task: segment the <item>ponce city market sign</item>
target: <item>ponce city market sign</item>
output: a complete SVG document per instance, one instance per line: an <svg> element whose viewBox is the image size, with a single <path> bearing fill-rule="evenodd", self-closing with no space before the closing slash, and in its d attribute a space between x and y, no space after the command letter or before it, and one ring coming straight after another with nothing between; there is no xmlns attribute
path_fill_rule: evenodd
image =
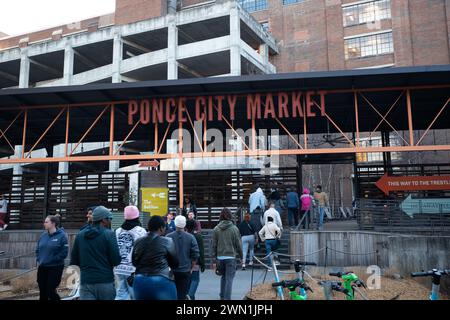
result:
<svg viewBox="0 0 450 320"><path fill-rule="evenodd" d="M325 116L325 91L295 91L293 92L284 92L260 94L237 95L233 94L229 95L165 98L134 100L129 101L128 106L128 124L133 126L138 120L142 124L170 123L175 122L177 118L183 122L187 121L186 111L189 104L194 111L194 121L222 121L224 117L230 120L235 120L236 114L236 106L239 99L244 99L243 101L246 106L246 115L248 120L257 119L273 119L309 117Z"/></svg>

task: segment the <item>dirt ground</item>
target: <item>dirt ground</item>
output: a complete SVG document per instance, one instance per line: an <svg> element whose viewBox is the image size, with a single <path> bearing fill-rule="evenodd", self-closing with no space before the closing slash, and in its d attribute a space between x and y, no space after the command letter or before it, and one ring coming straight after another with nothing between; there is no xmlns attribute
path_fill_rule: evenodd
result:
<svg viewBox="0 0 450 320"><path fill-rule="evenodd" d="M369 300L428 300L429 294L431 288L423 285L412 279L395 279L390 275L381 276L380 289L360 289ZM276 288L271 288L270 280L267 282L253 288L252 292L247 294L247 299L258 300L277 300L278 299ZM323 288L317 283L310 279L305 277L307 284L315 291L312 293L308 290L308 300L324 300ZM338 278L325 275L317 275L311 274L315 280L329 280L338 281ZM334 292L333 300L345 300L345 297L342 293ZM285 300L289 299L289 293L288 289L284 289L284 298ZM449 300L450 297L441 293L440 299L445 300ZM284 276L282 279L294 279L295 275ZM356 294L356 300L362 300L362 297ZM361 277L364 281L368 280Z"/></svg>
<svg viewBox="0 0 450 320"><path fill-rule="evenodd" d="M23 275L21 277L10 280L6 280L24 271L22 270L0 270L0 300L10 299L19 300L35 300L39 299L39 289L36 281L37 277L37 272L36 270ZM71 291L70 289L66 288L66 284L70 283L69 278L71 274L64 271L60 287L57 290L61 298L68 296Z"/></svg>

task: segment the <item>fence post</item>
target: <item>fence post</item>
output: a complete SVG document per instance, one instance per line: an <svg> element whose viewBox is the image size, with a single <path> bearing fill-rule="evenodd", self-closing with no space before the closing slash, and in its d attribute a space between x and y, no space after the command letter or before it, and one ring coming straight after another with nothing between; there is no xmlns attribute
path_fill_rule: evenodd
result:
<svg viewBox="0 0 450 320"><path fill-rule="evenodd" d="M328 251L328 248L326 244L325 251L325 258L324 267L326 270L327 266Z"/></svg>
<svg viewBox="0 0 450 320"><path fill-rule="evenodd" d="M251 280L251 286L250 291L252 294L253 283L254 269L253 263L252 265Z"/></svg>
<svg viewBox="0 0 450 320"><path fill-rule="evenodd" d="M375 254L375 259L376 265L380 267L379 264L379 253L378 249L376 249Z"/></svg>

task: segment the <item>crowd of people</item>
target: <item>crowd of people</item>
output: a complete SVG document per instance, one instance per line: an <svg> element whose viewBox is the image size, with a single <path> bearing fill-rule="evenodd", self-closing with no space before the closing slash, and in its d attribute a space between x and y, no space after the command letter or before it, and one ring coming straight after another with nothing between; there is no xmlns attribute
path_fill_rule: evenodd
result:
<svg viewBox="0 0 450 320"><path fill-rule="evenodd" d="M70 255L70 265L78 266L80 270L79 296L81 300L176 300L194 299L200 280L200 273L205 271L205 253L200 221L196 218L197 208L188 197L182 213L176 216L170 211L165 217L151 216L146 229L141 226L140 213L136 206L128 206L124 208L124 223L114 231L111 228L112 212L104 206L89 207L86 214L87 221L76 236ZM308 189L304 188L301 197L293 187L283 199L275 189L267 200L260 186L256 188L249 198L249 209L238 226L234 225L232 212L227 208L223 208L219 217L219 222L212 231L212 257L216 261L213 267L220 276L220 300L231 300L233 281L239 260L244 271L247 265L253 265L255 246L264 243L267 255L279 248L283 228L282 217L287 209L289 227L301 226L302 217L306 214L317 204L319 215L318 229L322 229L324 209L328 204L328 196L317 186L315 194L311 195ZM44 231L37 244L36 255L38 266L37 280L39 287L41 300L60 300L56 290L60 283L66 259L69 251L67 234L60 225L59 215L49 215L44 222Z"/></svg>

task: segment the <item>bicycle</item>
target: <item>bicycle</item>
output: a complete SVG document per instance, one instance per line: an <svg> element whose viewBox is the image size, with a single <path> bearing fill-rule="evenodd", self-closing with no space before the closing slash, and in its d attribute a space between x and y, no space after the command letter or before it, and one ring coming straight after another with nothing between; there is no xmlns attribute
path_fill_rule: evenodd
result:
<svg viewBox="0 0 450 320"><path fill-rule="evenodd" d="M343 286L343 290L345 288L346 300L355 300L355 291L359 293L361 297L365 300L368 300L366 296L358 289L362 287L366 289L367 288L365 284L362 280L358 278L358 276L351 271L347 272L332 272L328 274L331 276L335 276L342 279L342 284L338 283ZM344 293L344 290L341 291Z"/></svg>
<svg viewBox="0 0 450 320"><path fill-rule="evenodd" d="M342 293L347 296L350 296L350 293L346 288L342 287L342 283L337 281L323 280L324 281L319 281L318 284L322 286L324 292L324 296L326 300L332 300L331 295L332 297L332 291L336 291L337 292Z"/></svg>
<svg viewBox="0 0 450 320"><path fill-rule="evenodd" d="M291 280L285 280L278 282L271 283L273 288L277 287L288 288L291 300L307 300L307 291L313 292L312 288L308 286L304 279L305 267L307 265L316 265L316 263L303 261L295 260L293 264L297 275L297 279ZM299 287L299 291L297 294L296 288Z"/></svg>
<svg viewBox="0 0 450 320"><path fill-rule="evenodd" d="M418 277L431 276L432 278L432 289L429 298L429 300L439 300L439 296L440 282L442 276L445 276L450 275L450 269L441 269L443 270L435 269L431 269L433 270L418 272L413 272L411 273L411 277Z"/></svg>

